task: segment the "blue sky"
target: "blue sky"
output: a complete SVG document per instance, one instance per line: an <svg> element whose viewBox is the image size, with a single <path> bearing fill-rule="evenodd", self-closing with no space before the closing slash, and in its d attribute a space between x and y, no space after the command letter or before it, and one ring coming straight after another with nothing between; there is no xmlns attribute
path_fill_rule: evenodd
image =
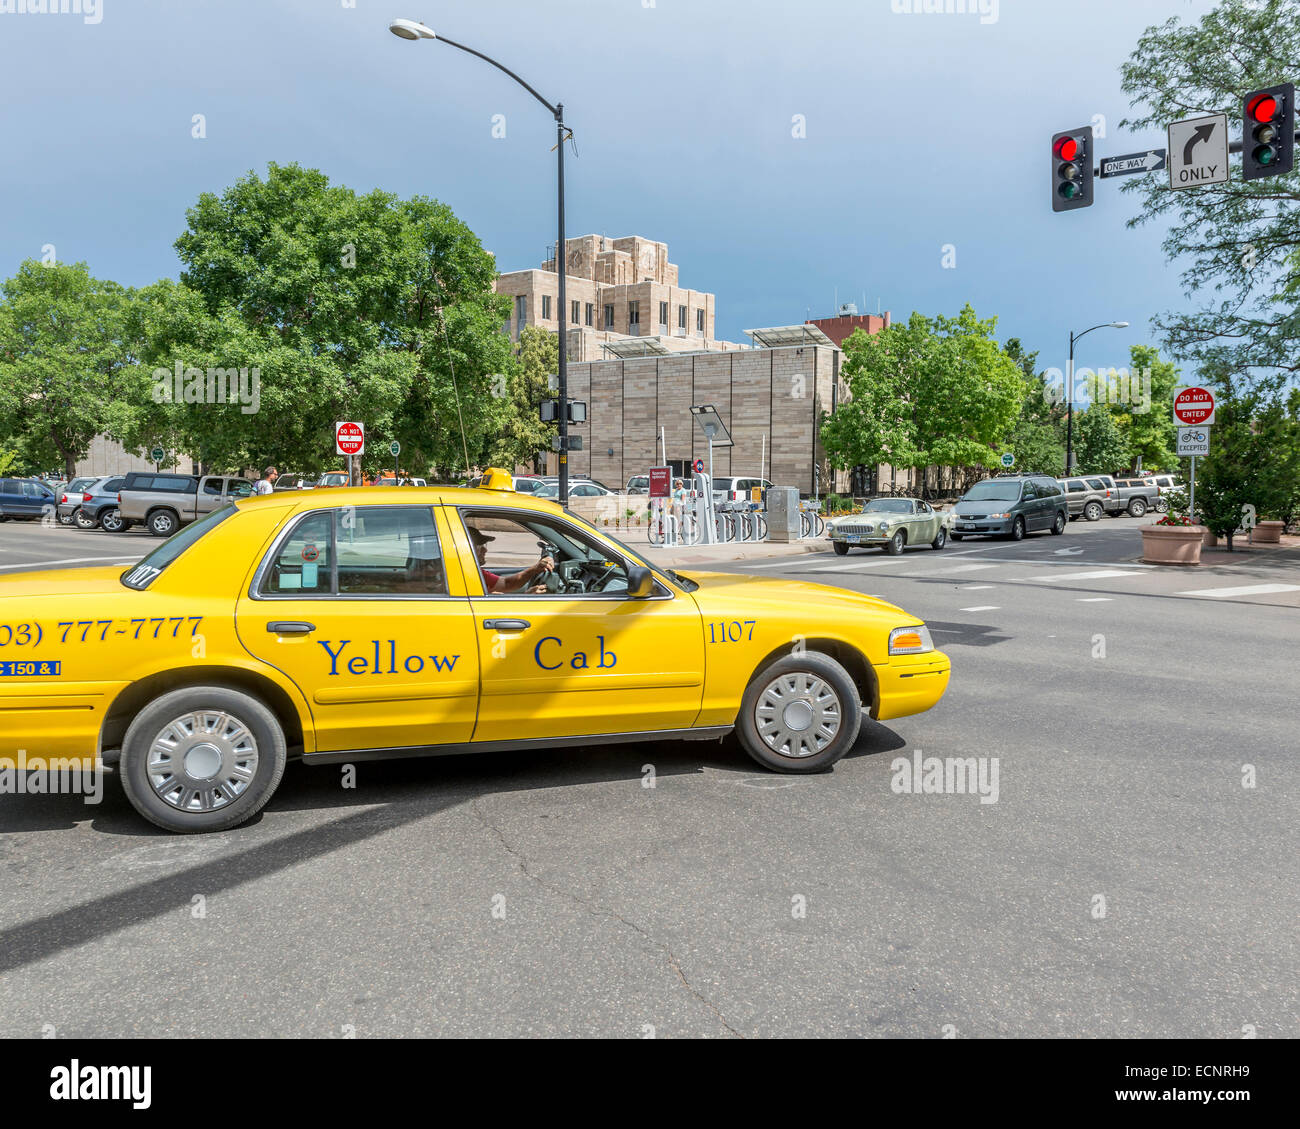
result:
<svg viewBox="0 0 1300 1129"><path fill-rule="evenodd" d="M998 0L995 15L895 13L902 0L495 0L100 0L101 17L0 12L0 71L6 78L0 122L0 272L54 244L60 261L86 260L93 274L136 286L179 273L173 245L199 192L221 190L249 171L296 160L356 189L431 195L449 204L480 236L503 271L538 265L555 235L553 124L545 110L494 68L442 44L401 42L386 31L390 18L405 15L501 60L566 109L579 155L568 163L568 233L639 234L666 241L685 285L717 293L718 335L744 342L743 330L830 315L836 297L904 318L913 310L954 313L969 299L981 316L997 315L999 337L1020 336L1047 367L1064 367L1068 333L1103 321L1128 320L1131 330L1095 332L1080 346L1080 367L1124 366L1130 344L1148 341L1151 316L1185 304L1156 228L1125 229L1136 202L1102 181L1093 208L1059 215L1050 210L1050 134L1105 117L1104 156L1164 145L1161 136L1125 136L1119 70L1144 27L1175 15L1195 20L1212 6L1210 0ZM194 114L206 115L206 139L190 136ZM505 114L506 138L491 136L496 114ZM806 138L792 137L794 115L804 115ZM956 247L956 269L941 265L947 244Z"/></svg>

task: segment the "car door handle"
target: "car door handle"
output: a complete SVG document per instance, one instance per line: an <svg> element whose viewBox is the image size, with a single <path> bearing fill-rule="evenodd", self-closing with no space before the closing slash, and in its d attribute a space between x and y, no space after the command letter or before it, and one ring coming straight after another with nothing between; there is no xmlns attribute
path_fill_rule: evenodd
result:
<svg viewBox="0 0 1300 1129"><path fill-rule="evenodd" d="M522 631L530 628L530 622L522 619L485 619L482 626L485 630L508 631Z"/></svg>
<svg viewBox="0 0 1300 1129"><path fill-rule="evenodd" d="M313 623L295 621L272 621L267 624L267 631L274 634L291 635L305 635L313 632L317 629Z"/></svg>

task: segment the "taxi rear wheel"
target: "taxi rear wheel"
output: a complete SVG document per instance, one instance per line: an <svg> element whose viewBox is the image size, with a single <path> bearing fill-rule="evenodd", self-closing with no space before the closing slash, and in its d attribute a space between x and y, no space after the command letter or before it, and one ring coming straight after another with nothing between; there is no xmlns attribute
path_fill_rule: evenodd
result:
<svg viewBox="0 0 1300 1129"><path fill-rule="evenodd" d="M265 805L280 783L287 757L285 737L279 721L264 702L231 687L209 686L180 689L155 699L134 718L124 738L119 772L127 798L143 817L169 831L189 833L223 830L244 823Z"/></svg>
<svg viewBox="0 0 1300 1129"><path fill-rule="evenodd" d="M782 657L754 676L743 697L736 732L745 751L762 766L786 774L814 773L830 767L854 745L862 722L858 691L847 671L833 659L816 651Z"/></svg>

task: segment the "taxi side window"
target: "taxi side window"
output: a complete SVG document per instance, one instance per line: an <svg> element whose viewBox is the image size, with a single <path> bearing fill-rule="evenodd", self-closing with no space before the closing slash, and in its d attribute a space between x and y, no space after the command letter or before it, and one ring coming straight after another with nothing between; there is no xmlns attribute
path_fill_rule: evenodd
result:
<svg viewBox="0 0 1300 1129"><path fill-rule="evenodd" d="M332 515L328 513L316 513L301 519L279 548L262 582L261 593L268 595L329 595L332 590Z"/></svg>

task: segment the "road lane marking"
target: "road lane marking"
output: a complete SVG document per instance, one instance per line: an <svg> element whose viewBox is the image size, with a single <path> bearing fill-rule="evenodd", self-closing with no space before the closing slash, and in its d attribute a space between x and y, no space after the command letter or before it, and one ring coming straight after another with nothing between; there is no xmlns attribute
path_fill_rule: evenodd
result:
<svg viewBox="0 0 1300 1129"><path fill-rule="evenodd" d="M1096 597L1092 598L1080 598L1075 602L1113 602L1112 598L1100 597Z"/></svg>
<svg viewBox="0 0 1300 1129"><path fill-rule="evenodd" d="M99 562L132 562L140 559L138 555L118 555L120 556L102 557L74 558L59 560L46 560L29 562L18 565L0 566L0 570L11 570L20 569L37 570L54 565Z"/></svg>
<svg viewBox="0 0 1300 1129"><path fill-rule="evenodd" d="M993 589L995 585L972 585L957 589L960 591L967 592Z"/></svg>
<svg viewBox="0 0 1300 1129"><path fill-rule="evenodd" d="M993 610L1000 610L999 606L976 606L972 607L962 608L958 611L971 613L988 611Z"/></svg>
<svg viewBox="0 0 1300 1129"><path fill-rule="evenodd" d="M1226 588L1193 590L1178 592L1176 595L1212 598L1228 598L1237 596L1274 594L1300 590L1300 585L1274 584L1255 585Z"/></svg>
<svg viewBox="0 0 1300 1129"><path fill-rule="evenodd" d="M1020 581L1047 582L1108 578L1113 577L1138 576L1147 574L1125 570L1103 569L1089 571L1059 574L1053 576L1037 577L1026 577L1016 578Z"/></svg>
<svg viewBox="0 0 1300 1129"><path fill-rule="evenodd" d="M996 564L966 564L947 567L937 570L935 572L946 573L966 572L978 570L985 570L998 567Z"/></svg>

